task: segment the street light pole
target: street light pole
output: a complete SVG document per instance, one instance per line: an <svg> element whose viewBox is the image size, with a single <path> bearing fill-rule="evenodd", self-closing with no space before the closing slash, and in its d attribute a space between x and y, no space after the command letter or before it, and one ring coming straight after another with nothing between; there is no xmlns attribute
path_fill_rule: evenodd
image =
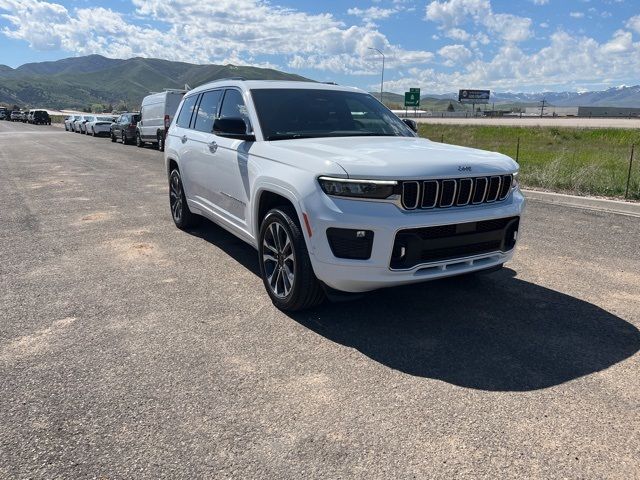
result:
<svg viewBox="0 0 640 480"><path fill-rule="evenodd" d="M380 102L383 103L383 94L384 76L385 60L385 56L382 51L378 49L373 47L369 47L370 50L373 50L379 53L382 57L382 70L381 77L380 98Z"/></svg>

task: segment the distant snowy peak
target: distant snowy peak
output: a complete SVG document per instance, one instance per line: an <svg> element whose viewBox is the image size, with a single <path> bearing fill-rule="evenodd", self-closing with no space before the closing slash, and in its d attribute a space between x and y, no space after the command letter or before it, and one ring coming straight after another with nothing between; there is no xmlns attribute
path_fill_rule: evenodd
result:
<svg viewBox="0 0 640 480"><path fill-rule="evenodd" d="M535 104L541 102L543 99L551 105L560 106L594 106L633 107L640 108L640 85L633 86L622 85L602 91L556 92L523 93L503 92L492 92L491 101L497 103L516 103ZM428 94L424 95L431 98L450 99L457 99L457 93L450 93L441 95Z"/></svg>

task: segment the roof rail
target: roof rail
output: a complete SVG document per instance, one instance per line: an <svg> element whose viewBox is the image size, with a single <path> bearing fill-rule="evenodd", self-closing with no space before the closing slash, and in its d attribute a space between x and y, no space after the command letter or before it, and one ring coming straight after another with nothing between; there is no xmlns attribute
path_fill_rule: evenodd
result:
<svg viewBox="0 0 640 480"><path fill-rule="evenodd" d="M332 81L324 81L326 82L322 82L320 83L331 85L339 85L336 82Z"/></svg>

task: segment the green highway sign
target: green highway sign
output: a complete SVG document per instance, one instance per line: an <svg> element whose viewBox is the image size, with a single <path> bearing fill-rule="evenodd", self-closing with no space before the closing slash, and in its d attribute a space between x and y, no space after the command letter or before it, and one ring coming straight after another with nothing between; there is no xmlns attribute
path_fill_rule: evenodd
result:
<svg viewBox="0 0 640 480"><path fill-rule="evenodd" d="M419 97L420 95L420 88L410 88L409 91L411 93L416 93Z"/></svg>
<svg viewBox="0 0 640 480"><path fill-rule="evenodd" d="M405 92L404 106L407 107L418 107L420 103L420 96L419 92L413 92L409 91L411 92Z"/></svg>

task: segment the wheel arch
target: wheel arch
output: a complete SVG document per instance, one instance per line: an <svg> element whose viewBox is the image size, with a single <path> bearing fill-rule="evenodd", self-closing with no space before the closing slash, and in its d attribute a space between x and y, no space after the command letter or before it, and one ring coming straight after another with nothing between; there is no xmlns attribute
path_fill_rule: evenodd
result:
<svg viewBox="0 0 640 480"><path fill-rule="evenodd" d="M296 219L299 226L303 226L303 211L301 206L293 192L278 185L271 184L262 186L256 191L253 211L253 230L257 239L261 224L268 211L278 206L285 205L291 206L296 211L297 217ZM306 228L301 228L304 234L306 239L308 235Z"/></svg>

